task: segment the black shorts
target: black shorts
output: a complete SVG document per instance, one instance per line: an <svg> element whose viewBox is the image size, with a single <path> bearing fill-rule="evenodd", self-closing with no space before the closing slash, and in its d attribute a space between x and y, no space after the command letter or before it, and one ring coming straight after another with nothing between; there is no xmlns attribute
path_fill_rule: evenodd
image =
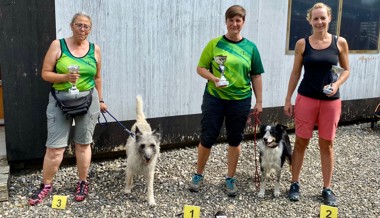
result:
<svg viewBox="0 0 380 218"><path fill-rule="evenodd" d="M201 143L204 147L209 148L214 144L220 133L220 131L224 121L226 127L227 139L230 146L239 146L244 137L244 131L249 113L251 108L251 97L241 100L226 100L215 97L206 92L205 92L203 96L203 102L201 107L202 111L201 130Z"/></svg>

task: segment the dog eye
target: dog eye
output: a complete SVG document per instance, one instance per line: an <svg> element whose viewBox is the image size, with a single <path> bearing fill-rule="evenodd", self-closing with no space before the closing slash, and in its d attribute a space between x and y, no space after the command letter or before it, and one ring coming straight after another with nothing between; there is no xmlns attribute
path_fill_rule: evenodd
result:
<svg viewBox="0 0 380 218"><path fill-rule="evenodd" d="M141 144L140 146L141 148L145 148L145 144Z"/></svg>
<svg viewBox="0 0 380 218"><path fill-rule="evenodd" d="M151 144L150 147L153 148L156 146L153 144Z"/></svg>

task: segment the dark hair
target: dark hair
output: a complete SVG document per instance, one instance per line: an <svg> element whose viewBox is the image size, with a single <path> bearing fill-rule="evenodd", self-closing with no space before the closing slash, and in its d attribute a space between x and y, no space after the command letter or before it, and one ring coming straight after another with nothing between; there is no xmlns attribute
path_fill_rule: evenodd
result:
<svg viewBox="0 0 380 218"><path fill-rule="evenodd" d="M238 5L234 5L230 7L229 7L226 12L225 15L225 20L230 19L228 18L232 18L236 16L240 16L243 20L244 21L245 21L246 11L242 6Z"/></svg>

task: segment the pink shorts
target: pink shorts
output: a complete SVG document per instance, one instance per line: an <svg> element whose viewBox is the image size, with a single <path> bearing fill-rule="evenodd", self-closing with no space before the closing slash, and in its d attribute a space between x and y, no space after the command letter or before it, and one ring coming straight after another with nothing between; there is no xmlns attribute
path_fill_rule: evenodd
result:
<svg viewBox="0 0 380 218"><path fill-rule="evenodd" d="M311 98L297 94L296 100L294 108L295 122L295 134L299 137L303 138L308 139L312 138L312 135L315 124L318 126L318 133L319 137L328 140L334 140L336 131L340 119L341 111L341 99L333 100L320 100Z"/></svg>

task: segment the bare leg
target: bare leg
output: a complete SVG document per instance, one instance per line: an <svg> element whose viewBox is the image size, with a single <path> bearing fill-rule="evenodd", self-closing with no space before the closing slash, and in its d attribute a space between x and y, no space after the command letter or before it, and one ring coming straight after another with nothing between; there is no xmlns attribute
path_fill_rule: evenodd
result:
<svg viewBox="0 0 380 218"><path fill-rule="evenodd" d="M87 180L89 169L91 161L91 157L92 153L91 149L90 144L75 144L75 151L77 166L78 171L79 175L79 179L85 181Z"/></svg>
<svg viewBox="0 0 380 218"><path fill-rule="evenodd" d="M197 170L197 174L203 174L205 167L205 166L207 162L211 152L211 148L207 148L205 147L200 143L198 146L198 153Z"/></svg>
<svg viewBox="0 0 380 218"><path fill-rule="evenodd" d="M296 182L299 181L300 174L302 167L304 159L305 151L308 145L310 140L308 139L301 138L297 136L296 135L296 139L293 152L292 159L292 182Z"/></svg>
<svg viewBox="0 0 380 218"><path fill-rule="evenodd" d="M319 139L320 153L322 169L323 182L324 186L322 187L330 188L331 186L331 181L333 172L334 164L334 162L333 141L320 138Z"/></svg>
<svg viewBox="0 0 380 218"><path fill-rule="evenodd" d="M236 147L230 146L228 148L228 171L227 176L230 177L234 177L236 170L240 154L241 150L241 145L240 145Z"/></svg>
<svg viewBox="0 0 380 218"><path fill-rule="evenodd" d="M43 178L42 182L45 184L51 184L55 175L57 172L60 165L62 161L65 148L47 148L46 151L44 158L43 167Z"/></svg>

